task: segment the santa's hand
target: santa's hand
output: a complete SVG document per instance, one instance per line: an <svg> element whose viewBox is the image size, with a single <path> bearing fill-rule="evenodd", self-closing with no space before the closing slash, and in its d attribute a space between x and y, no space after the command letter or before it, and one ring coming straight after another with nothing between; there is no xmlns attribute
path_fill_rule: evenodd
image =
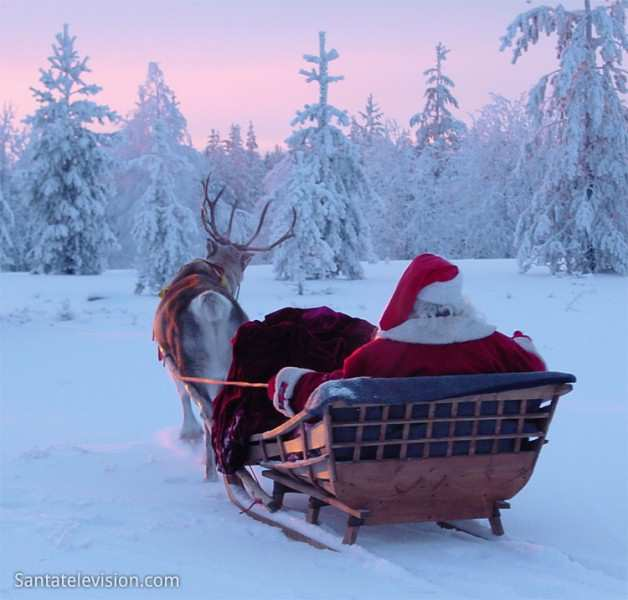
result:
<svg viewBox="0 0 628 600"><path fill-rule="evenodd" d="M272 398L273 404L276 410L288 417L294 416L294 412L290 405L296 387L300 379L304 374L312 372L312 370L295 367L283 367L277 374L271 384Z"/></svg>
<svg viewBox="0 0 628 600"><path fill-rule="evenodd" d="M536 356L544 362L545 362L543 358L538 351L533 342L531 338L518 330L513 333L512 338L518 345L528 352Z"/></svg>

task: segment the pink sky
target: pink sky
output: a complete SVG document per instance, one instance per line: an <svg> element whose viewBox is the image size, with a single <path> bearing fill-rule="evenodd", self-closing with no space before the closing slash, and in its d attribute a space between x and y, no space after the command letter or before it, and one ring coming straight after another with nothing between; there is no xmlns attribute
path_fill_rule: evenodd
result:
<svg viewBox="0 0 628 600"><path fill-rule="evenodd" d="M148 61L158 61L178 97L196 147L202 147L211 128L218 128L225 136L231 123L253 120L261 147L268 148L286 139L295 110L318 97L314 84L306 84L297 71L304 66L302 54L317 52L317 31L327 31L328 46L337 48L341 57L333 63L332 73L345 75L345 81L333 85L330 96L332 103L353 113L362 108L368 94L372 92L388 118L395 118L405 127L410 116L422 108L424 87L421 72L432 64L435 44L440 40L451 49L446 71L454 81L463 119L488 101L490 91L514 97L530 87L537 78L554 67L554 48L545 40L513 67L508 53L499 53L499 39L514 16L536 4L518 0L309 0L109 0L105 3L82 0L0 0L0 102L12 102L22 117L35 107L28 87L38 85L38 69L45 66L55 34L67 21L81 55L90 56L91 81L104 87L98 98L124 115L133 108L139 83L144 79ZM582 0L567 0L566 7L581 7Z"/></svg>

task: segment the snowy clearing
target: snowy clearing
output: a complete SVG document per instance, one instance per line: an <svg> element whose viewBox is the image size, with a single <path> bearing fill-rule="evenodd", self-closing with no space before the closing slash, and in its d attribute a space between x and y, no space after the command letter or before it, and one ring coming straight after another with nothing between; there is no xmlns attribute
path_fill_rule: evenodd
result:
<svg viewBox="0 0 628 600"><path fill-rule="evenodd" d="M467 293L481 312L507 334L518 328L532 336L551 369L572 372L579 378L574 392L561 401L533 479L503 514L506 537L489 542L428 524L364 527L355 546L334 554L289 540L278 531L242 516L228 501L221 485L203 482L198 452L177 440L181 411L174 387L157 361L150 333L156 298L133 296L134 271L109 271L97 277L34 276L22 273L0 273L1 381L1 493L2 565L0 598L49 598L54 593L43 588L26 592L14 588L14 574L177 574L182 578L179 590L81 590L71 596L91 599L119 597L169 597L227 599L416 598L625 598L628 591L628 370L628 279L614 276L552 277L540 268L523 277L512 260L460 260ZM366 280L308 283L306 295L298 297L294 286L273 280L270 266L249 267L242 287L241 304L253 319L284 306L325 306L376 321L406 262L365 264ZM322 514L322 535L340 538L345 520L328 508Z"/></svg>

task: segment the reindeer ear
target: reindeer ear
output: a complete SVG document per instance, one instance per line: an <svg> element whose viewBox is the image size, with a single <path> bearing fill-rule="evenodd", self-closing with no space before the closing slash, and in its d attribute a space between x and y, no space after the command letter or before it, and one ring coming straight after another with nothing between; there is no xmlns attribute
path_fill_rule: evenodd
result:
<svg viewBox="0 0 628 600"><path fill-rule="evenodd" d="M252 259L254 255L253 253L245 253L241 255L241 265L243 271L248 265Z"/></svg>
<svg viewBox="0 0 628 600"><path fill-rule="evenodd" d="M217 249L217 245L213 240L209 239L207 239L206 250L207 248L207 256L208 258L212 256L216 253Z"/></svg>

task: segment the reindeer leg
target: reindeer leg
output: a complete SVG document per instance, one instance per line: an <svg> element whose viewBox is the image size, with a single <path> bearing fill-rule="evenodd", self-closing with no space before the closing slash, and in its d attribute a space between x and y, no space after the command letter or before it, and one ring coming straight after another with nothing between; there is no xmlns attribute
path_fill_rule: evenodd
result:
<svg viewBox="0 0 628 600"><path fill-rule="evenodd" d="M177 389L181 400L183 412L183 421L179 436L183 440L196 442L200 440L203 435L203 429L196 419L192 408L190 395L183 384L177 380Z"/></svg>
<svg viewBox="0 0 628 600"><path fill-rule="evenodd" d="M214 453L211 441L211 431L208 423L206 421L204 425L205 453L205 480L213 482L218 480Z"/></svg>
<svg viewBox="0 0 628 600"><path fill-rule="evenodd" d="M204 409L201 414L203 420L203 424L205 447L205 480L213 482L218 480L218 476L216 468L215 456L212 443L211 433L212 411L212 406L211 401L204 404ZM209 385L211 399L215 398L222 386L217 386Z"/></svg>

